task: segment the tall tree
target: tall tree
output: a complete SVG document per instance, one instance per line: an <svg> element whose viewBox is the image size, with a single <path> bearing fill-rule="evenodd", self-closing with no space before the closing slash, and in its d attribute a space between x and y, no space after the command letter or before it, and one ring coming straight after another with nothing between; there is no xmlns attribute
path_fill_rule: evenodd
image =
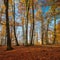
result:
<svg viewBox="0 0 60 60"><path fill-rule="evenodd" d="M54 17L54 37L53 44L55 44L56 38L56 9L57 7L54 3L51 7L52 13Z"/></svg>
<svg viewBox="0 0 60 60"><path fill-rule="evenodd" d="M54 39L53 44L55 44L56 38L56 18L54 14ZM55 14L55 11L54 12Z"/></svg>
<svg viewBox="0 0 60 60"><path fill-rule="evenodd" d="M30 6L28 5L30 5L28 0L26 0L26 20L27 18L26 23L26 46L28 43L28 14Z"/></svg>
<svg viewBox="0 0 60 60"><path fill-rule="evenodd" d="M32 28L32 33L30 45L33 45L34 41L33 43L34 33L34 24L35 26L34 17L34 0L32 0L32 17L33 21Z"/></svg>
<svg viewBox="0 0 60 60"><path fill-rule="evenodd" d="M41 39L43 45L44 32L44 19L42 14L42 10L40 9L39 8L36 14L36 19L40 21L41 21Z"/></svg>
<svg viewBox="0 0 60 60"><path fill-rule="evenodd" d="M25 36L24 32L25 34L24 24L25 20L24 17L21 17L22 22L22 26L23 38L23 46L25 42L24 39L25 41Z"/></svg>
<svg viewBox="0 0 60 60"><path fill-rule="evenodd" d="M49 18L47 18L47 24L46 35L46 44L50 43L48 41L48 37L49 25Z"/></svg>
<svg viewBox="0 0 60 60"><path fill-rule="evenodd" d="M46 40L46 44L49 44L48 37L49 25L49 24L51 20L51 14L49 10L46 14L46 22L47 20L46 27L46 34L45 32L46 37L45 35Z"/></svg>
<svg viewBox="0 0 60 60"><path fill-rule="evenodd" d="M14 30L14 34L16 43L16 46L19 46L18 41L16 36L16 32L15 23L15 1L14 3L14 15L13 13L14 17L14 28L13 26Z"/></svg>
<svg viewBox="0 0 60 60"><path fill-rule="evenodd" d="M10 32L9 25L9 19L8 12L9 0L4 0L4 3L6 7L6 29L7 41L7 50L11 50L12 49L11 44Z"/></svg>
<svg viewBox="0 0 60 60"><path fill-rule="evenodd" d="M44 22L42 17L41 26L41 36L42 46L44 43L43 42L44 34L44 30L43 27L44 29L43 24Z"/></svg>

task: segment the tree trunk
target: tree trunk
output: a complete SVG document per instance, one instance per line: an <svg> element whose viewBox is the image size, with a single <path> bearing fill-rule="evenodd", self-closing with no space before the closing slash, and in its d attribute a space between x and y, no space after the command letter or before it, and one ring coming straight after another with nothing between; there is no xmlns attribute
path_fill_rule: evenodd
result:
<svg viewBox="0 0 60 60"><path fill-rule="evenodd" d="M54 15L54 39L53 44L55 44L56 38L56 17Z"/></svg>
<svg viewBox="0 0 60 60"><path fill-rule="evenodd" d="M28 45L28 14L30 6L30 4L28 2L30 1L26 0L26 12L27 14L26 15L27 19L26 24L26 45Z"/></svg>
<svg viewBox="0 0 60 60"><path fill-rule="evenodd" d="M12 49L11 44L10 33L9 25L9 21L8 10L8 0L4 0L4 3L6 7L6 29L7 41L7 50L11 50Z"/></svg>
<svg viewBox="0 0 60 60"><path fill-rule="evenodd" d="M26 46L28 43L28 16L27 5L27 1L26 4L26 8L27 16L26 14L27 19L26 24Z"/></svg>
<svg viewBox="0 0 60 60"><path fill-rule="evenodd" d="M41 36L42 46L44 44L43 41L44 36L43 27L43 21L42 19L41 26Z"/></svg>
<svg viewBox="0 0 60 60"><path fill-rule="evenodd" d="M50 43L48 41L48 32L49 24L49 20L47 20L47 25L46 36L46 44Z"/></svg>
<svg viewBox="0 0 60 60"><path fill-rule="evenodd" d="M23 34L23 46L24 44L24 25L22 26Z"/></svg>
<svg viewBox="0 0 60 60"><path fill-rule="evenodd" d="M19 46L18 41L16 36L16 32L15 23L15 2L14 5L14 28L13 26L14 30L14 34L16 43L16 46Z"/></svg>
<svg viewBox="0 0 60 60"><path fill-rule="evenodd" d="M31 41L30 45L34 45L33 39L34 37L34 24L35 26L34 19L34 1L32 0L32 17L33 21L32 28L32 32Z"/></svg>

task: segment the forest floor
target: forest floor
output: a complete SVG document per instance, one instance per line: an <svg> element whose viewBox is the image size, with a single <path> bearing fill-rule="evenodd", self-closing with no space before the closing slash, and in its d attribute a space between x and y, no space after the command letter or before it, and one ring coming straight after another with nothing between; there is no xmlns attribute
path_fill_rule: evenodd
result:
<svg viewBox="0 0 60 60"><path fill-rule="evenodd" d="M60 60L60 46L17 46L19 47L15 46L13 47L14 49L10 51L7 51L5 46L0 46L0 60Z"/></svg>

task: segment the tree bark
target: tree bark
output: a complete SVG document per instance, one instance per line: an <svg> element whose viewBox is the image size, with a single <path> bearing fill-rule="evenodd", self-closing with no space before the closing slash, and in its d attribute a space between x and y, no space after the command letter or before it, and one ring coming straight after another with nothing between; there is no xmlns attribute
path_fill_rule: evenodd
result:
<svg viewBox="0 0 60 60"><path fill-rule="evenodd" d="M44 36L43 27L43 21L42 19L41 26L41 36L42 46L44 44L43 40Z"/></svg>
<svg viewBox="0 0 60 60"><path fill-rule="evenodd" d="M26 15L27 19L26 24L26 45L28 45L28 14L30 6L30 4L28 2L30 1L26 0L26 12L27 14Z"/></svg>
<svg viewBox="0 0 60 60"><path fill-rule="evenodd" d="M31 42L30 45L34 45L33 39L34 37L34 30L35 26L33 25L35 25L34 16L34 1L32 0L32 20L33 18L32 30Z"/></svg>
<svg viewBox="0 0 60 60"><path fill-rule="evenodd" d="M14 34L16 43L16 46L19 46L18 41L16 36L16 32L15 23L15 2L14 5L14 28L13 26L14 30Z"/></svg>
<svg viewBox="0 0 60 60"><path fill-rule="evenodd" d="M47 20L47 25L46 36L46 44L50 43L48 41L48 34L49 24L49 20Z"/></svg>
<svg viewBox="0 0 60 60"><path fill-rule="evenodd" d="M56 17L54 15L54 39L53 44L55 44L56 38Z"/></svg>
<svg viewBox="0 0 60 60"><path fill-rule="evenodd" d="M6 7L6 29L7 41L7 50L11 50L12 49L11 45L11 41L10 34L9 22L8 10L8 0L4 0L4 3Z"/></svg>

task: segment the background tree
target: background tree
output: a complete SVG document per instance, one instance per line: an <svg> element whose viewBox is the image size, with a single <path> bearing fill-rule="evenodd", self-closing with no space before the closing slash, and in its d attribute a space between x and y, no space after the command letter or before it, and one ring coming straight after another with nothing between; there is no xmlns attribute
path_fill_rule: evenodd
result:
<svg viewBox="0 0 60 60"><path fill-rule="evenodd" d="M33 40L34 36L34 30L35 26L34 28L35 23L34 18L34 0L32 0L32 17L33 21L32 28L32 34L31 41L30 45L33 45L34 44Z"/></svg>
<svg viewBox="0 0 60 60"><path fill-rule="evenodd" d="M55 44L56 38L56 13L55 8L56 10L56 5L55 4L51 6L52 13L54 17L54 39L53 44Z"/></svg>
<svg viewBox="0 0 60 60"><path fill-rule="evenodd" d="M13 12L14 20L14 28L13 26L14 30L14 34L16 42L16 46L19 46L16 34L16 31L15 24L16 26L15 21L15 0L14 3L14 14Z"/></svg>

